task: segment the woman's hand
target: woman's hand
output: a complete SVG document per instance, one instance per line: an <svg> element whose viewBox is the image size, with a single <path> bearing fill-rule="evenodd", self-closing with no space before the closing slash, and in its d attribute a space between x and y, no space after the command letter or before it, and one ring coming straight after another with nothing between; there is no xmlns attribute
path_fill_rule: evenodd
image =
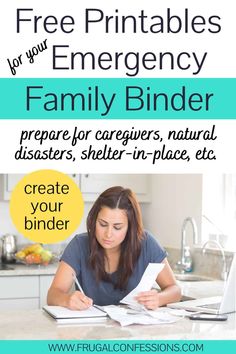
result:
<svg viewBox="0 0 236 354"><path fill-rule="evenodd" d="M72 310L83 310L87 309L92 306L93 302L93 300L85 295L79 291L76 291L69 295L68 296L68 303L66 307L67 307Z"/></svg>
<svg viewBox="0 0 236 354"><path fill-rule="evenodd" d="M174 302L180 301L181 295L181 289L177 284L173 273L167 260L168 259L164 259L162 263L166 266L163 269L159 274L156 281L159 286L161 290L160 292L154 289L149 291L141 292L136 296L136 300L143 305L148 309L154 310L160 307L169 303Z"/></svg>
<svg viewBox="0 0 236 354"><path fill-rule="evenodd" d="M153 309L157 309L160 305L160 298L159 300L160 295L157 290L153 290L155 289L148 291L139 293L135 298L140 304L145 306L145 308L155 310Z"/></svg>

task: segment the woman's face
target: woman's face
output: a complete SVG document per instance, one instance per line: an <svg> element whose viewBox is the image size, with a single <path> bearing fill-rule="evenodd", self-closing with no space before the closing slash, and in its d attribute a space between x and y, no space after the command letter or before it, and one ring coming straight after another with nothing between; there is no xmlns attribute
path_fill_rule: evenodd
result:
<svg viewBox="0 0 236 354"><path fill-rule="evenodd" d="M121 209L115 208L117 209L111 209L107 207L103 207L98 214L96 222L96 238L100 245L106 250L111 250L115 251L116 249L119 250L121 244L125 238L127 233L128 227L128 219L125 211Z"/></svg>

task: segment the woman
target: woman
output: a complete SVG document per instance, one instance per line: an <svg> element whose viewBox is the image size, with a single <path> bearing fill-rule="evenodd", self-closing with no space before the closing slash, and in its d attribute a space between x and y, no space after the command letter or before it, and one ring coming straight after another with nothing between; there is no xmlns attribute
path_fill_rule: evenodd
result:
<svg viewBox="0 0 236 354"><path fill-rule="evenodd" d="M61 258L60 264L48 293L48 304L63 306L73 310L81 310L89 308L93 303L99 305L118 304L120 300L136 287L149 263L164 263L164 267L157 277L156 281L162 291L152 290L138 294L136 300L149 309L155 309L170 302L179 301L181 294L180 290L176 283L173 273L166 258L166 253L156 240L147 232L143 230L141 211L135 195L131 190L117 186L108 189L101 194L95 202L87 217L87 233L75 236L66 248ZM78 290L70 292L75 274L84 292Z"/></svg>

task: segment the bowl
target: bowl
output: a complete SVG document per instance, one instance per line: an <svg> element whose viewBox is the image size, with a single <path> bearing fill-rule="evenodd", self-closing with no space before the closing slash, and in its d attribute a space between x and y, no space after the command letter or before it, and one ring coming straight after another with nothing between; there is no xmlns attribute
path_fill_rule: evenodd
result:
<svg viewBox="0 0 236 354"><path fill-rule="evenodd" d="M27 265L43 265L45 266L49 264L54 262L57 258L55 254L54 254L49 250L43 247L43 245L39 244L33 244L23 248L16 253L15 256L16 261L19 263Z"/></svg>
<svg viewBox="0 0 236 354"><path fill-rule="evenodd" d="M16 262L19 264L23 264L28 266L32 266L39 265L46 266L50 264L55 263L58 259L56 255L52 255L51 259L47 261L43 261L43 260L38 258L33 255L31 257L19 258L15 256Z"/></svg>

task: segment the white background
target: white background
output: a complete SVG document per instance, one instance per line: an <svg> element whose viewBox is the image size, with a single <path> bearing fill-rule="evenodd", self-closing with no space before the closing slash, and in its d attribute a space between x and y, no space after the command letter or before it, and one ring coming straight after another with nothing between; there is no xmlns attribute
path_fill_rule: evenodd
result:
<svg viewBox="0 0 236 354"><path fill-rule="evenodd" d="M6 3L0 14L1 54L0 77L5 78L12 78L6 58L12 59L18 55L23 54L23 64L17 71L17 78L26 77L125 77L125 70L91 71L83 71L74 70L52 71L52 55L51 48L53 44L67 44L75 51L93 51L98 53L104 51L138 51L142 52L151 51L157 53L161 51L171 51L175 53L183 51L201 53L207 51L208 55L204 66L201 72L197 77L235 77L236 48L235 43L235 0L219 1L207 0L190 1L186 0L158 1L124 1L114 2L109 0L95 1L81 1L73 0L62 2L54 0L34 3L28 0L13 0ZM146 120L138 121L83 120L34 121L20 120L0 121L0 172L4 173L17 172L27 172L42 168L53 168L66 172L101 172L108 171L111 173L138 172L157 173L199 173L211 171L228 172L235 172L236 168L235 160L236 142L235 135L236 129L234 120L199 121L177 120ZM215 162L207 161L198 162L191 158L191 163L182 163L178 161L163 162L153 165L145 161L139 161L133 162L128 159L120 161L79 161L78 159L73 163L69 161L14 161L14 153L19 147L19 138L22 129L68 129L72 132L76 124L80 129L127 129L133 126L138 129L159 130L165 135L170 129L208 129L215 123L218 139L214 142L209 142L205 145L215 150L217 158ZM121 15L138 15L143 8L147 15L164 15L168 6L174 14L182 15L185 8L189 9L189 15L201 15L207 17L218 14L221 18L222 31L218 34L211 34L207 32L202 34L189 33L171 34L104 34L104 22L93 27L90 34L84 34L84 9L93 7L102 9L106 15L114 15L116 7ZM71 34L64 34L59 30L54 34L47 34L40 28L38 33L34 35L32 23L24 23L20 34L16 34L16 8L34 8L33 15L42 16L54 15L59 19L67 14L75 18L75 31ZM154 70L152 71L142 71L138 77L193 77L190 71ZM47 39L49 49L35 58L35 64L29 64L25 57L25 51ZM205 143L201 142L177 142L167 146L171 148L186 147L193 156L195 150L202 148ZM138 148L155 148L149 143L139 142ZM112 140L113 148L120 148L120 144ZM84 149L88 143L82 142ZM38 145L33 142L34 148Z"/></svg>
<svg viewBox="0 0 236 354"><path fill-rule="evenodd" d="M236 4L234 0L221 1L217 0L200 0L196 1L182 0L157 1L153 0L144 1L134 0L114 2L109 0L91 1L70 0L61 2L56 0L33 2L29 0L11 0L5 4L0 14L1 56L0 77L12 77L6 59L12 59L21 54L25 56L24 52L47 39L49 49L36 58L34 64L29 64L25 57L22 66L18 69L17 77L125 77L124 70L92 71L79 71L74 70L52 71L52 45L70 45L72 51L93 51L99 53L103 51L125 51L138 51L142 52L149 51L157 52L171 51L176 54L182 51L201 53L208 52L205 65L198 77L235 77L236 70L235 65L236 54L235 41L235 16ZM91 27L91 32L85 35L84 26L85 8L99 8L108 16L115 15L115 9L119 10L119 15L139 15L142 8L148 16L160 15L165 17L167 7L171 7L171 13L182 16L185 8L189 8L189 17L200 15L206 18L215 15L222 17L220 23L222 27L221 32L217 34L212 34L207 31L201 34L191 32L187 34L182 32L178 34L146 34L138 33L116 34L112 33L106 34L104 28L104 21ZM39 22L39 30L36 35L33 31L33 22L23 22L21 33L16 34L16 8L33 8L32 16L45 16L54 15L60 20L65 15L73 16L75 21L74 32L70 34L64 34L59 30L51 35L45 32ZM140 77L192 77L191 71L169 70L158 71L153 70L141 72Z"/></svg>
<svg viewBox="0 0 236 354"><path fill-rule="evenodd" d="M75 120L43 121L38 120L34 121L20 120L22 121L5 121L0 130L0 140L2 148L0 169L2 173L24 173L43 168L57 169L69 173L183 173L226 172L231 173L236 172L236 141L235 137L236 127L234 120L206 121L171 120L165 121L161 120L117 121L106 120L96 121ZM104 144L92 138L78 143L75 147L71 147L70 143L65 141L45 142L40 146L39 142L29 140L21 143L29 149L47 149L52 146L56 149L73 149L73 154L76 158L75 162L64 160L60 161L50 161L14 160L15 153L20 147L20 136L22 130L56 130L68 129L72 134L75 126L81 130L87 130L91 129L93 133L98 129L110 131L116 129L122 129L123 130L132 128L144 130L160 130L163 140L169 149L187 149L191 157L191 162L169 161L158 161L153 165L150 159L144 160L133 160L127 156L123 159L110 161L106 160L86 161L79 158L81 151L87 149L91 143L95 149L102 149ZM191 128L192 130L211 129L213 124L217 125L215 132L218 138L214 141L176 141L168 142L165 138L169 130ZM161 143L150 141L131 141L125 147L119 142L114 140L105 142L114 149L127 149L127 151L133 151L136 147L148 151L152 151L160 148ZM214 150L217 158L215 161L197 161L194 157L196 150L205 147Z"/></svg>

